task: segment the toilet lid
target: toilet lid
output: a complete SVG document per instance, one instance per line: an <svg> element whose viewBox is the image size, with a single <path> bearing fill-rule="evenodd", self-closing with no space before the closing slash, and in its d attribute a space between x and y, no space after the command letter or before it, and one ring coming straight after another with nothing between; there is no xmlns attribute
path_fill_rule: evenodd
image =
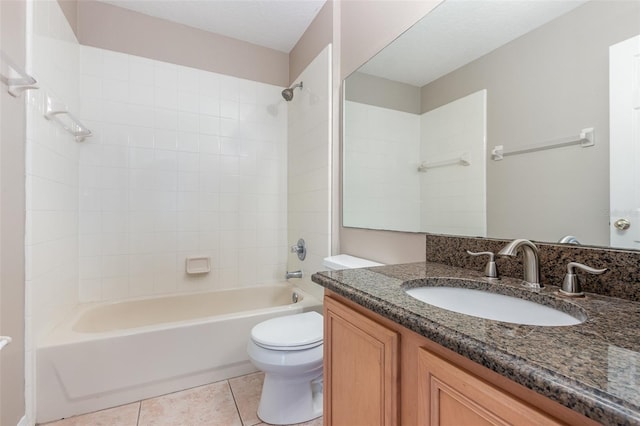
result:
<svg viewBox="0 0 640 426"><path fill-rule="evenodd" d="M258 345L267 349L280 350L300 350L312 348L322 344L323 334L323 316L316 312L312 311L300 314L283 316L265 321L252 328L251 335L252 340Z"/></svg>

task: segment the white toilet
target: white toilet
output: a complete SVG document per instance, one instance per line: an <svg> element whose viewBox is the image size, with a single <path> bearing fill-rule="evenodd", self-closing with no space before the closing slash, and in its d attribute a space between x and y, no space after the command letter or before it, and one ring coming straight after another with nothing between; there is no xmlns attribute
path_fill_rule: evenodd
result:
<svg viewBox="0 0 640 426"><path fill-rule="evenodd" d="M265 372L263 388L257 414L262 421L272 424L285 424L302 423L322 415L322 375L323 353L323 318L321 314L312 311L300 314L283 316L265 321L255 326L251 332L251 338L248 344L248 355L252 363L259 369Z"/></svg>
<svg viewBox="0 0 640 426"><path fill-rule="evenodd" d="M262 421L276 425L306 422L322 415L323 318L321 314L312 311L304 313L279 317L262 322L253 328L247 348L248 355L251 361L257 368L265 373L263 388L257 414ZM325 258L324 265L329 269L337 270L381 265L374 262L346 255L339 255Z"/></svg>

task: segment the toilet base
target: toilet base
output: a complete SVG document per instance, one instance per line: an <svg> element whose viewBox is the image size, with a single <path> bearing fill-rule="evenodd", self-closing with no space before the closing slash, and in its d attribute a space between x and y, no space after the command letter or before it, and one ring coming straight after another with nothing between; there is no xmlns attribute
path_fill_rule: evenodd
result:
<svg viewBox="0 0 640 426"><path fill-rule="evenodd" d="M293 379L289 376L266 373L257 414L260 419L267 423L278 425L301 423L320 417L323 413L322 373L318 377L317 372L311 372Z"/></svg>

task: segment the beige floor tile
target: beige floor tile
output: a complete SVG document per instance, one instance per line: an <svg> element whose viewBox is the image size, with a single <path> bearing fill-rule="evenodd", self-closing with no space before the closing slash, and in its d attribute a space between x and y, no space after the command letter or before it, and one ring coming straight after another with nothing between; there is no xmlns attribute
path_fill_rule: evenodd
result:
<svg viewBox="0 0 640 426"><path fill-rule="evenodd" d="M166 395L160 397L142 401L138 426L242 426L227 380L208 385Z"/></svg>
<svg viewBox="0 0 640 426"><path fill-rule="evenodd" d="M72 417L54 422L46 423L46 426L137 426L140 404L141 403L137 402L131 404L95 412L83 415Z"/></svg>
<svg viewBox="0 0 640 426"><path fill-rule="evenodd" d="M250 426L255 425L261 422L257 415L257 410L261 394L264 377L264 373L260 372L231 379L229 379L229 383L244 426Z"/></svg>

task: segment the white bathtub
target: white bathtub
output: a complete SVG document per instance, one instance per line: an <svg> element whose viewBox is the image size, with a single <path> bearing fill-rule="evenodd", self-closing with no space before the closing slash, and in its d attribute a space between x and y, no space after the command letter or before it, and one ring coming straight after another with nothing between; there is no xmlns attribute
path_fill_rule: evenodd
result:
<svg viewBox="0 0 640 426"><path fill-rule="evenodd" d="M102 409L213 382L256 371L246 355L246 346L251 328L258 323L269 318L311 310L320 310L320 301L298 289L287 285L273 285L249 288L136 300L114 303L90 304L79 307L67 321L57 327L36 350L36 398L37 422L44 422ZM292 303L293 291L298 295L298 303Z"/></svg>

